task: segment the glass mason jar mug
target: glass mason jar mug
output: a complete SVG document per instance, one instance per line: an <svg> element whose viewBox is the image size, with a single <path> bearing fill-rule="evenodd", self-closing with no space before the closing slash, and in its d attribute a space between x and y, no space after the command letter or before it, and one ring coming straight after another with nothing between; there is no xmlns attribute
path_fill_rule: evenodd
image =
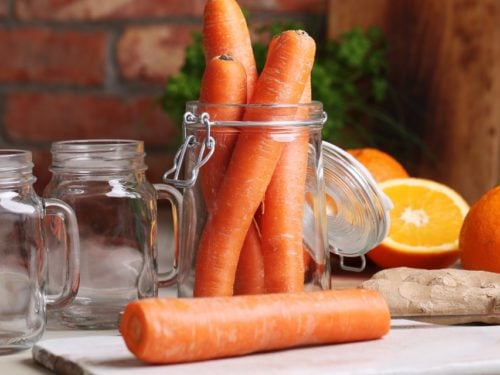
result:
<svg viewBox="0 0 500 375"><path fill-rule="evenodd" d="M51 168L53 175L44 192L45 196L58 198L69 204L74 210L78 219L81 245L80 260L81 266L80 287L75 299L71 304L50 314L51 322L58 323L71 327L94 329L116 328L120 314L127 303L133 299L157 296L159 286L167 286L172 278L170 272L158 273L157 226L157 199L167 199L172 203L173 213L180 207L182 198L177 189L161 184L153 185L146 180L143 142L132 140L72 140L53 143L51 152L53 157ZM59 288L59 278L53 277L50 284L50 288ZM51 261L51 265L57 264L58 256L54 249ZM174 233L178 224L174 219ZM53 244L55 249L59 249L58 244Z"/></svg>
<svg viewBox="0 0 500 375"><path fill-rule="evenodd" d="M29 348L40 338L44 331L46 319L46 309L60 308L70 302L76 293L79 281L78 252L79 243L76 218L70 207L63 202L56 199L42 199L38 197L33 188L34 177L32 173L33 166L31 152L22 150L0 150L0 256L2 260L0 264L0 353L6 353L19 349ZM47 256L47 245L44 221L48 214L61 217L61 228L65 232L62 262L63 278L61 291L57 294L47 294L46 286L48 269Z"/></svg>
<svg viewBox="0 0 500 375"><path fill-rule="evenodd" d="M178 295L182 297L299 291L330 288L329 254L327 247L324 184L322 170L321 129L326 117L320 102L295 105L220 105L189 102L183 125L184 141L176 156L173 168L165 173L164 181L183 190L183 206L179 257L177 267L177 279ZM244 117L243 121L221 121L220 119L235 118Z"/></svg>

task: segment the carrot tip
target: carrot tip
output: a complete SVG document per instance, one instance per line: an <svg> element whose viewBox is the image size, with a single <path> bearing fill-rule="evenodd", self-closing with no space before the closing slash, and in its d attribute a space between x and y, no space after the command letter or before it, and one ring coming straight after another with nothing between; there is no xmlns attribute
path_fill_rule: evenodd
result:
<svg viewBox="0 0 500 375"><path fill-rule="evenodd" d="M232 61L234 60L233 57L228 54L222 54L217 57L220 60L228 61Z"/></svg>
<svg viewBox="0 0 500 375"><path fill-rule="evenodd" d="M299 35L304 35L308 36L309 35L306 31L302 30L295 30L295 32Z"/></svg>

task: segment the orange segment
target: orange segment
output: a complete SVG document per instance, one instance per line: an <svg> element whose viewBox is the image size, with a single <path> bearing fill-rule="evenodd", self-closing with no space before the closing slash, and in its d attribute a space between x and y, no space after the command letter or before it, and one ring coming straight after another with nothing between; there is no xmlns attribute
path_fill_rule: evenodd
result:
<svg viewBox="0 0 500 375"><path fill-rule="evenodd" d="M439 268L446 267L454 263L458 258L458 239L461 227L469 206L461 196L450 188L442 184L429 180L417 178L401 178L382 182L380 186L384 193L392 200L394 207L390 213L391 227L387 237L380 245L368 253L368 257L374 261L379 267L385 268L403 266L425 268Z"/></svg>

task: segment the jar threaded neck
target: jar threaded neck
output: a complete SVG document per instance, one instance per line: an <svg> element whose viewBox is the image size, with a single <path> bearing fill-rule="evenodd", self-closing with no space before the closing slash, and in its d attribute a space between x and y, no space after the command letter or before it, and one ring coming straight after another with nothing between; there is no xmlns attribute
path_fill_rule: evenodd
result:
<svg viewBox="0 0 500 375"><path fill-rule="evenodd" d="M111 139L97 139L93 140L75 140L54 142L51 148L52 158L51 171L79 173L82 174L88 174L104 172L110 172L133 171L137 172L146 170L144 146L142 141L133 140Z"/></svg>
<svg viewBox="0 0 500 375"><path fill-rule="evenodd" d="M36 179L32 173L33 168L32 153L29 151L13 149L0 150L0 186L11 186L29 184L33 184Z"/></svg>

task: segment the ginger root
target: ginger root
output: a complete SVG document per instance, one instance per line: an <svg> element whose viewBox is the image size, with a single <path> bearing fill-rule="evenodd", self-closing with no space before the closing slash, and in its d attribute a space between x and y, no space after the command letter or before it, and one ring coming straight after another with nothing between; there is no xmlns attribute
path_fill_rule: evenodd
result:
<svg viewBox="0 0 500 375"><path fill-rule="evenodd" d="M393 317L409 317L423 321L447 324L458 324L476 322L492 324L500 324L500 273L454 269L429 270L401 267L379 271L368 280L361 284L362 288L377 290L384 295Z"/></svg>

